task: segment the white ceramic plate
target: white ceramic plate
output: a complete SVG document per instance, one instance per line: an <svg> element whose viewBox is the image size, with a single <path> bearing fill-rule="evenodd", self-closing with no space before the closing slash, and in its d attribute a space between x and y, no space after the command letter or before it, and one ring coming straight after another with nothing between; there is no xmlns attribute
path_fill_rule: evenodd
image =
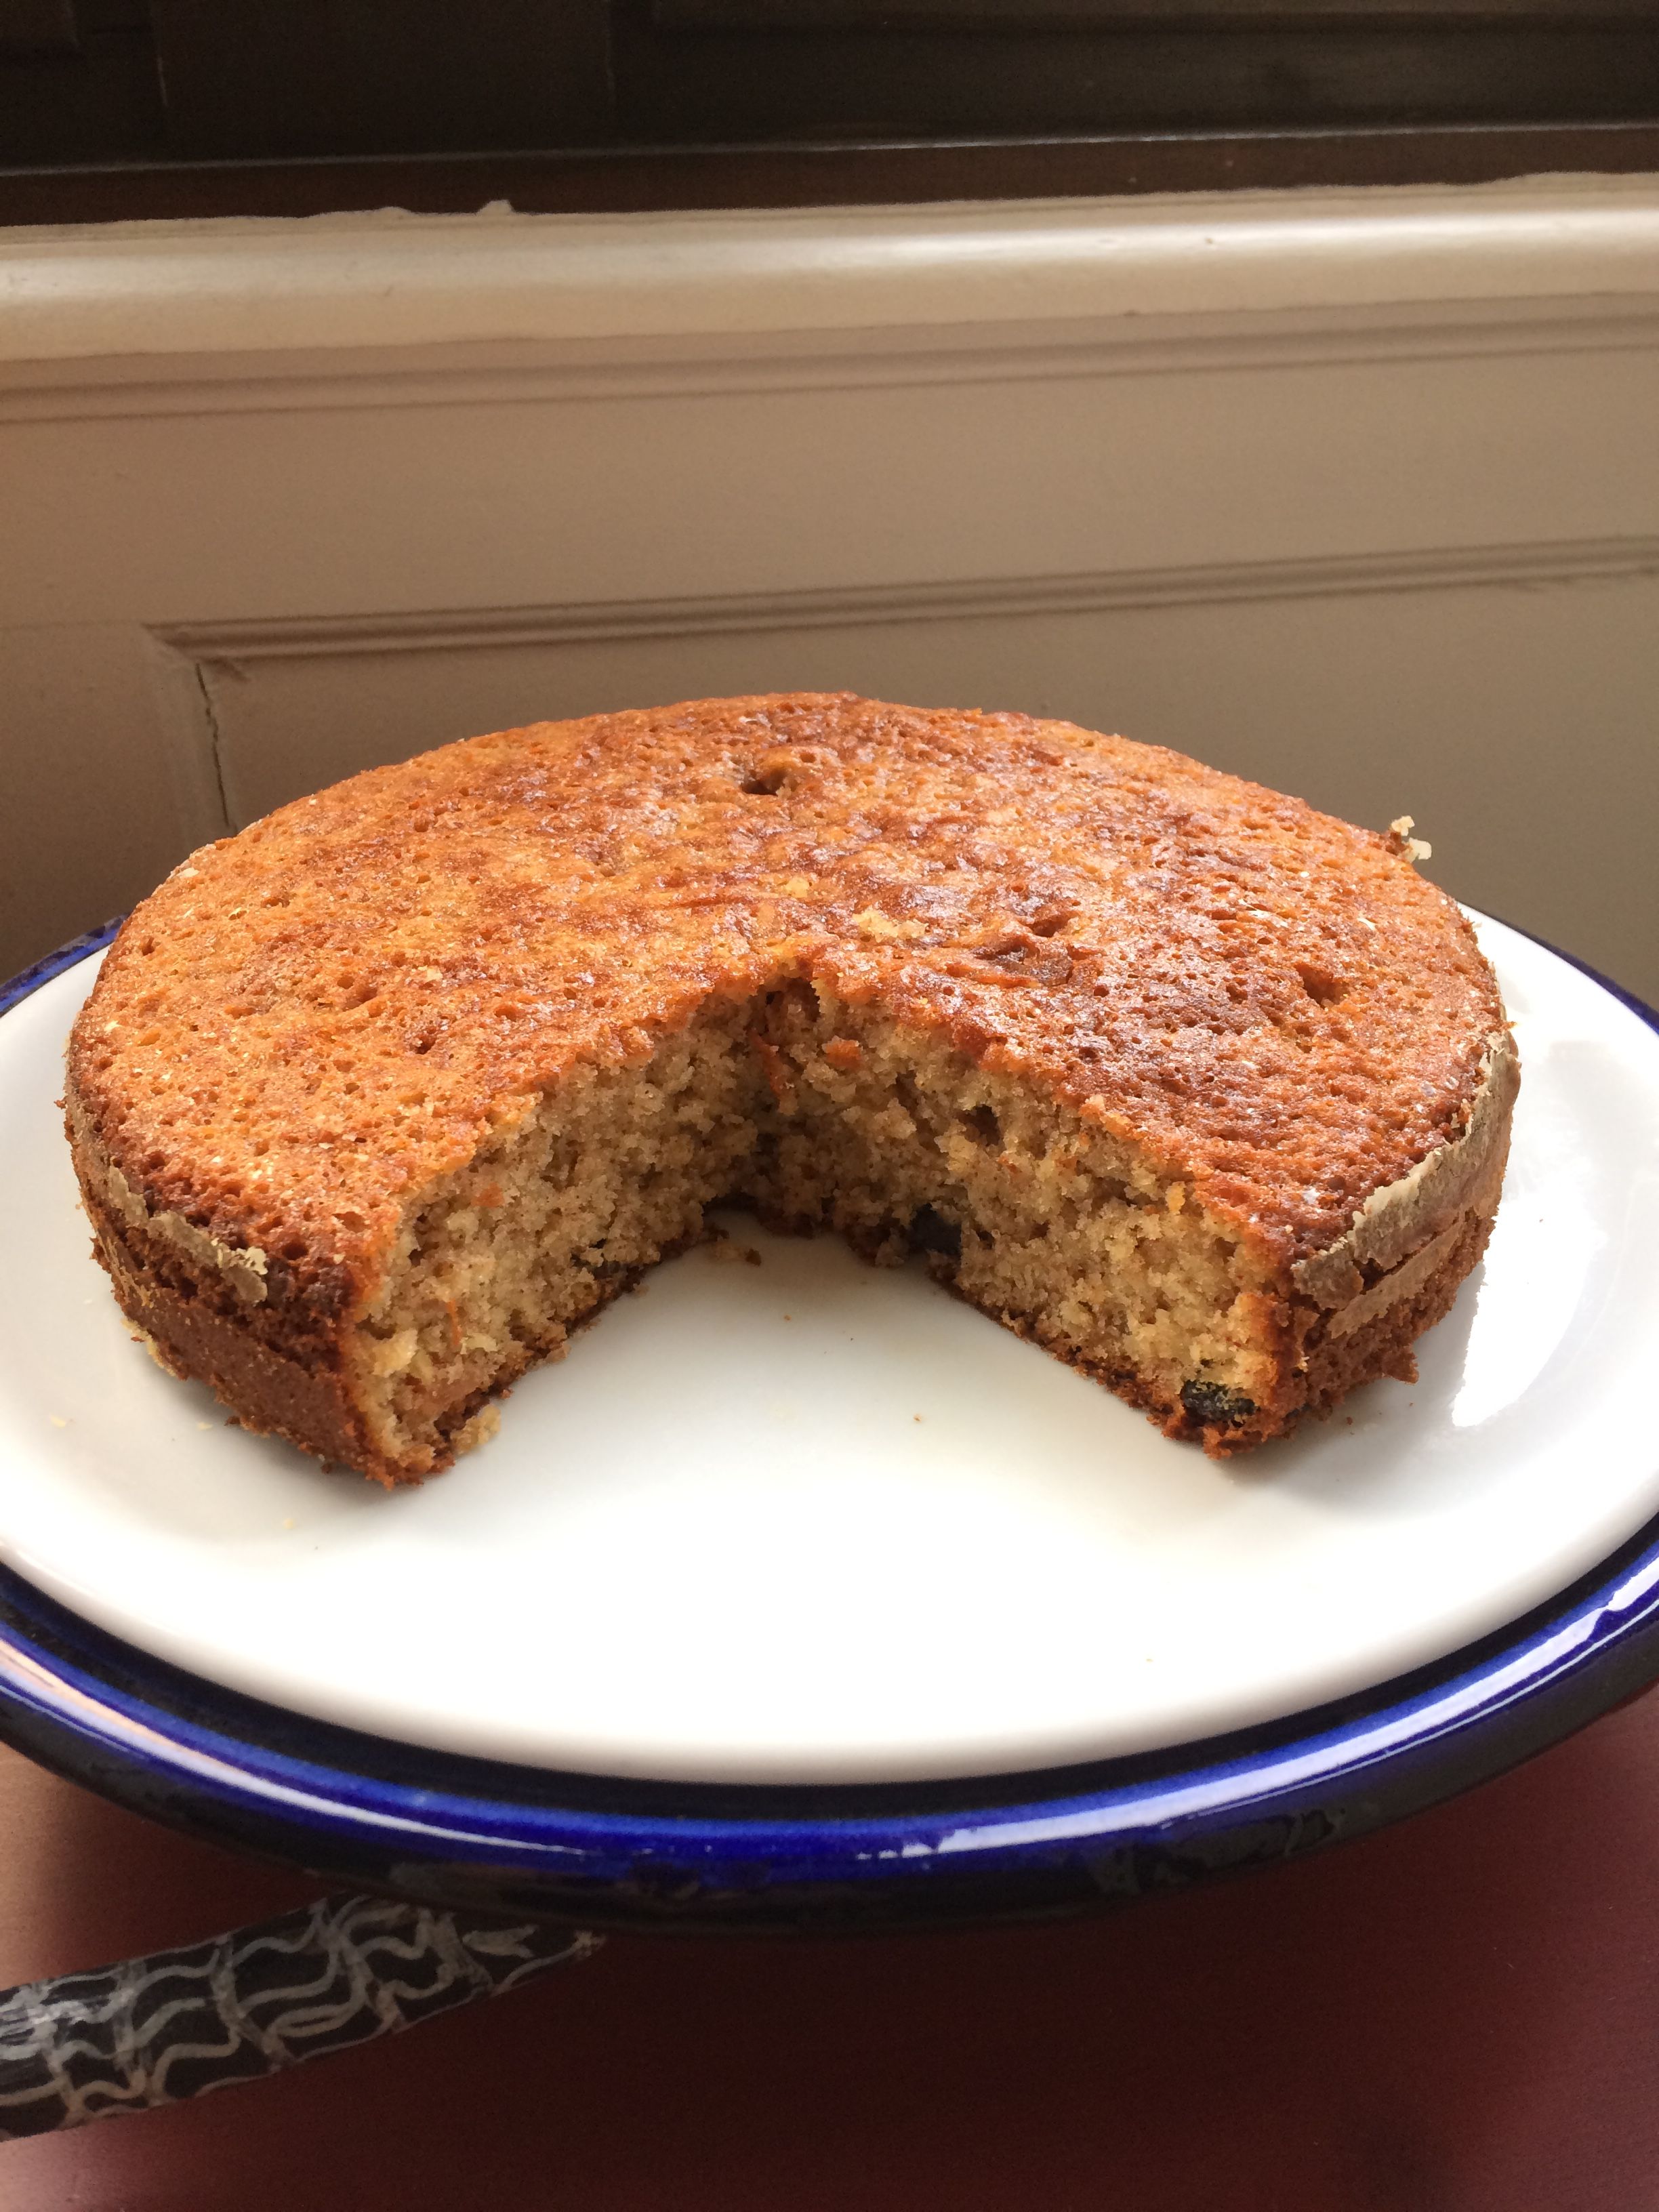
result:
<svg viewBox="0 0 1659 2212"><path fill-rule="evenodd" d="M1659 1509L1659 1443L1652 1416L1659 1295L1659 1036L1566 963L1498 924L1480 925L1516 1019L1524 1073L1506 1195L1487 1261L1420 1349L1421 1382L1371 1386L1331 1422L1225 1467L1164 1439L1138 1414L908 1270L867 1269L833 1241L783 1242L732 1222L763 1265L719 1265L699 1251L665 1267L510 1398L497 1438L441 1480L394 1496L231 1426L206 1389L168 1379L128 1337L89 1250L56 1109L63 1039L97 963L60 975L0 1021L0 1557L52 1596L143 1649L279 1705L422 1745L595 1772L688 1780L862 1781L1015 1771L1188 1741L1370 1686L1501 1626L1584 1572Z"/></svg>

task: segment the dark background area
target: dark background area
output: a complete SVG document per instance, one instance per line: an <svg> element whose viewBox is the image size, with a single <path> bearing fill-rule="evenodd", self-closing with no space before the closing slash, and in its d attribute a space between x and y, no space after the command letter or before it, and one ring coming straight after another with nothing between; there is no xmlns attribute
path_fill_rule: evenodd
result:
<svg viewBox="0 0 1659 2212"><path fill-rule="evenodd" d="M682 206L1024 195L1311 182L1463 181L1542 170L1659 168L1659 0L0 0L0 221L93 220L125 215L302 212L386 203L441 210L504 197L522 208Z"/></svg>

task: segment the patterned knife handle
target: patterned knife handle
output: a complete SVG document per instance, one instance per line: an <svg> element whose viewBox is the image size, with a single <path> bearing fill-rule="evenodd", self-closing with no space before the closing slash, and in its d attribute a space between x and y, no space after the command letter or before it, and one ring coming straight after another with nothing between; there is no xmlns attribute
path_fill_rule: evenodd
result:
<svg viewBox="0 0 1659 2212"><path fill-rule="evenodd" d="M250 2081L402 2029L451 2008L515 1988L557 1966L588 1958L604 1939L586 1932L491 1920L404 1903L357 1897L330 1899L196 1946L0 1991L0 2142L75 2126L106 2116L144 2110Z"/></svg>

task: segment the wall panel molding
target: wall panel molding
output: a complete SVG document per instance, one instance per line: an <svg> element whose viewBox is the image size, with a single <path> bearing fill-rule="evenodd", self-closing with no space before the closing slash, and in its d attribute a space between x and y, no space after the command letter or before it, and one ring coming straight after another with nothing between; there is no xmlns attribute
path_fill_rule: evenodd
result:
<svg viewBox="0 0 1659 2212"><path fill-rule="evenodd" d="M1346 595L1506 586L1520 588L1659 574L1659 532L1650 537L1454 549L1425 548L1394 554L1184 567L1159 570L913 583L871 591L785 592L562 606L479 608L168 625L151 633L158 647L191 664L208 681L218 671L240 678L251 664L270 659L387 654L617 640L943 621Z"/></svg>
<svg viewBox="0 0 1659 2212"><path fill-rule="evenodd" d="M700 390L1167 372L1293 362L1651 345L1659 329L1659 178L1604 176L1456 189L1401 187L1081 201L619 216L382 215L27 228L0 234L0 414L21 421L65 415L501 403Z"/></svg>
<svg viewBox="0 0 1659 2212"><path fill-rule="evenodd" d="M0 363L0 424L213 415L526 406L650 399L1148 377L1183 377L1261 370L1577 355L1650 354L1659 348L1659 288L1652 300L1516 301L1288 314L1231 314L1224 324L1194 316L1027 328L1016 347L965 344L961 332L917 327L885 348L853 337L754 337L736 351L688 342L661 359L662 346L537 346L538 361L496 359L505 349L484 345L413 367L383 352L177 360L161 380L147 360L128 358L77 365Z"/></svg>
<svg viewBox="0 0 1659 2212"><path fill-rule="evenodd" d="M1076 201L618 217L519 216L501 206L469 217L382 216L140 223L9 231L0 240L6 300L0 359L40 362L549 340L738 339L764 331L878 333L921 326L992 331L1084 317L1361 308L1401 303L1653 298L1659 188L1652 178L1583 178L1472 188L1401 187Z"/></svg>

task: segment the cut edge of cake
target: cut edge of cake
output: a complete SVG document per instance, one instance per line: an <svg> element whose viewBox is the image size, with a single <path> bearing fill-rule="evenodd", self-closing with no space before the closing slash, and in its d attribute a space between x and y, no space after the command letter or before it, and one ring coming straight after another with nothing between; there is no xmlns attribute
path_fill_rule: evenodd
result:
<svg viewBox="0 0 1659 2212"><path fill-rule="evenodd" d="M746 998L714 996L635 1065L577 1066L492 1134L465 1164L413 1192L379 1265L326 1271L296 1296L273 1298L267 1255L206 1234L177 1205L155 1210L107 1152L70 1081L67 1115L87 1209L124 1313L168 1369L209 1382L243 1423L392 1486L438 1472L491 1431L497 1396L659 1260L699 1240L712 1206L746 1204L770 1227L839 1232L868 1259L892 1264L921 1249L934 1275L974 1305L1105 1384L1176 1436L1224 1457L1281 1435L1371 1378L1414 1376L1413 1340L1443 1314L1485 1247L1501 1185L1519 1068L1508 1032L1490 1035L1462 1127L1359 1206L1344 1233L1316 1255L1289 1262L1243 1219L1199 1201L1178 1158L1160 1158L1119 1128L1107 1099L1073 1103L978 1064L946 1040L795 972Z"/></svg>

